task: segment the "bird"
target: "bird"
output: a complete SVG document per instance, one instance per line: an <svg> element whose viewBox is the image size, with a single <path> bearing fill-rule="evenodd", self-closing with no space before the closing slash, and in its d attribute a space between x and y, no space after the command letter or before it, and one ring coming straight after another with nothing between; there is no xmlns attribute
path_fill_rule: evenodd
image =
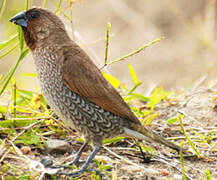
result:
<svg viewBox="0 0 217 180"><path fill-rule="evenodd" d="M35 7L19 13L10 19L11 22L21 26L25 42L32 54L41 89L44 96L50 106L63 121L69 126L73 128L81 134L85 140L84 144L81 146L72 162L75 164L79 161L81 155L87 145L91 142L93 146L93 150L87 159L78 171L74 173L75 177L81 175L83 172L88 170L88 166L100 150L103 145L103 140L109 138L119 136L136 138L142 140L154 141L165 145L175 150L184 152L184 149L143 126L140 121L131 110L129 106L123 99L117 90L105 79L100 70L93 62L86 52L70 38L62 21L59 17L49 10L44 8Z"/></svg>

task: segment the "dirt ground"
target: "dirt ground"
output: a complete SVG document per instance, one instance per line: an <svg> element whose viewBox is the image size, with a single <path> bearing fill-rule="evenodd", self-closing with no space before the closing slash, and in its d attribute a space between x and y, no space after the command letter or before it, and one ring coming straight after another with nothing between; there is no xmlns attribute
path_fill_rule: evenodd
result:
<svg viewBox="0 0 217 180"><path fill-rule="evenodd" d="M188 154L184 154L184 162L185 172L187 179L206 179L207 177L205 173L208 169L213 179L217 179L217 156L216 152L217 146L216 138L217 132L217 108L217 90L197 87L195 91L189 91L184 93L178 92L168 100L164 100L157 105L156 106L154 111L158 113L158 117L147 127L176 143L181 143L184 148L188 149ZM101 179L114 179L166 179L170 178L174 180L182 179L183 170L180 161L180 155L176 152L164 146L155 143L145 142L146 146L156 149L150 153L145 153L144 158L138 149L135 149L135 145L131 139L125 139L104 147L96 157L97 160L105 165L111 166L112 167L106 170L101 170ZM23 156L12 152L4 156L3 164L9 162L14 164L14 166L22 171L28 171L30 166L28 161L24 157L39 161L43 158L49 156L49 158L53 160L55 165L61 164L62 161L70 154L53 154L37 149L32 149L30 153ZM178 122L168 126L167 120L177 116L177 114L182 114L185 116L182 120L184 128L188 137L192 140L201 158L196 157L194 151L187 141L180 127ZM70 143L74 152L82 145L76 140L80 135L72 131L68 137L64 139ZM78 179L95 179L91 173L86 173ZM92 149L89 147L82 155L82 159L84 159L88 156ZM89 167L95 168L99 168L94 161ZM68 176L59 176L59 179L69 179ZM40 177L37 172L34 177ZM49 179L49 176L44 176L44 179Z"/></svg>

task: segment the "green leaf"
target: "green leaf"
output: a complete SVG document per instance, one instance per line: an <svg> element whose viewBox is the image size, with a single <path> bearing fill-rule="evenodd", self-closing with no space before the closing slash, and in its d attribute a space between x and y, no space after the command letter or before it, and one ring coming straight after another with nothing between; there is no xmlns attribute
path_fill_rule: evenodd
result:
<svg viewBox="0 0 217 180"><path fill-rule="evenodd" d="M170 125L171 125L178 121L177 117L173 118L171 118L165 121Z"/></svg>
<svg viewBox="0 0 217 180"><path fill-rule="evenodd" d="M27 180L31 179L31 176L29 175L20 175L22 176L18 176L17 179L20 180Z"/></svg>
<svg viewBox="0 0 217 180"><path fill-rule="evenodd" d="M145 96L141 94L133 93L132 92L130 96L133 96L131 97L136 98L140 100L141 101L142 101L146 102L150 100L150 98Z"/></svg>
<svg viewBox="0 0 217 180"><path fill-rule="evenodd" d="M136 73L131 64L128 64L129 71L133 82L135 86L136 85L138 84L138 79Z"/></svg>
<svg viewBox="0 0 217 180"><path fill-rule="evenodd" d="M18 26L18 28L19 40L21 52L23 52L24 44L24 39L22 30L21 26Z"/></svg>
<svg viewBox="0 0 217 180"><path fill-rule="evenodd" d="M150 152L154 153L155 152L155 148L154 150L153 148L148 146L143 143L141 143L140 146L142 149L142 150L146 152Z"/></svg>
<svg viewBox="0 0 217 180"><path fill-rule="evenodd" d="M29 8L29 0L27 0L26 3L26 10L30 9Z"/></svg>
<svg viewBox="0 0 217 180"><path fill-rule="evenodd" d="M30 91L24 90L19 89L18 91L20 95L21 95L26 98L30 98L29 99L33 97L34 93Z"/></svg>
<svg viewBox="0 0 217 180"><path fill-rule="evenodd" d="M17 180L15 176L7 176L6 175L5 180Z"/></svg>
<svg viewBox="0 0 217 180"><path fill-rule="evenodd" d="M184 164L183 152L181 150L180 152L180 159L182 170L182 178L183 180L187 180L186 172Z"/></svg>
<svg viewBox="0 0 217 180"><path fill-rule="evenodd" d="M2 172L4 173L8 172L8 171L10 168L8 164L4 164L1 169Z"/></svg>
<svg viewBox="0 0 217 180"><path fill-rule="evenodd" d="M14 45L8 49L1 55L0 54L0 59L7 55L15 49L19 44L19 42L15 42L17 43L14 43Z"/></svg>
<svg viewBox="0 0 217 180"><path fill-rule="evenodd" d="M15 39L17 39L15 38L19 35L17 34L14 35L7 40L5 41L0 42L0 50L7 46L8 45Z"/></svg>
<svg viewBox="0 0 217 180"><path fill-rule="evenodd" d="M0 121L0 127L6 128L10 127L14 127L14 121L12 120L2 120L4 121Z"/></svg>
<svg viewBox="0 0 217 180"><path fill-rule="evenodd" d="M117 88L115 89L119 88L121 83L120 82L120 81L113 76L103 72L104 73L102 73L106 80L108 80L111 85L115 88Z"/></svg>
<svg viewBox="0 0 217 180"><path fill-rule="evenodd" d="M28 145L33 145L31 144L35 145L39 145L41 143L40 136L37 135L36 132L32 131L27 131L27 132L22 135L23 136L18 137L16 141L14 142L18 143L22 143Z"/></svg>
<svg viewBox="0 0 217 180"><path fill-rule="evenodd" d="M103 142L103 144L108 144L118 142L124 139L124 137L117 137L115 138L109 139L105 139Z"/></svg>
<svg viewBox="0 0 217 180"><path fill-rule="evenodd" d="M209 170L206 170L205 172L206 176L206 180L211 180L212 178L211 179L211 174Z"/></svg>
<svg viewBox="0 0 217 180"><path fill-rule="evenodd" d="M0 106L0 113L5 114L7 110L7 108L2 106Z"/></svg>
<svg viewBox="0 0 217 180"><path fill-rule="evenodd" d="M177 118L179 121L180 127L189 144L191 146L198 158L202 157L201 156L196 147L192 141L188 136L185 130L182 122L182 117L183 119L184 115L180 115L180 113Z"/></svg>
<svg viewBox="0 0 217 180"><path fill-rule="evenodd" d="M47 7L46 6L47 0L43 0L42 7L43 8Z"/></svg>
<svg viewBox="0 0 217 180"><path fill-rule="evenodd" d="M106 171L112 168L112 166L108 165L104 165L99 169L102 171Z"/></svg>
<svg viewBox="0 0 217 180"><path fill-rule="evenodd" d="M146 117L143 123L143 125L147 125L151 123L158 115L158 113L153 113L155 114L151 114Z"/></svg>
<svg viewBox="0 0 217 180"><path fill-rule="evenodd" d="M20 56L17 61L15 65L9 72L0 82L0 97L6 88L11 79L15 72L22 59L28 54L29 49L27 49L23 51L20 55Z"/></svg>
<svg viewBox="0 0 217 180"><path fill-rule="evenodd" d="M142 82L138 82L138 83L134 85L134 87L130 90L129 91L127 95L131 95L136 89L138 87L144 83Z"/></svg>
<svg viewBox="0 0 217 180"><path fill-rule="evenodd" d="M126 102L130 102L132 100L137 100L145 102L147 102L151 99L150 98L145 96L141 94L134 93L130 93L132 94L123 97Z"/></svg>
<svg viewBox="0 0 217 180"><path fill-rule="evenodd" d="M156 104L157 104L163 100L164 99L168 97L171 93L172 92L165 92L163 88L156 88L150 98L149 104L148 102L146 106L151 108L152 112L154 109Z"/></svg>

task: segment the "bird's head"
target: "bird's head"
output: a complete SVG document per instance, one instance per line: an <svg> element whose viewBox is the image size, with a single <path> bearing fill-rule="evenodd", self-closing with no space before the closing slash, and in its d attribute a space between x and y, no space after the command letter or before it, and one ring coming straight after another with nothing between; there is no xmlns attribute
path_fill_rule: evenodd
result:
<svg viewBox="0 0 217 180"><path fill-rule="evenodd" d="M32 50L34 50L37 45L37 43L48 38L53 37L54 40L56 35L56 37L60 36L58 34L63 32L62 36L65 32L65 28L63 23L60 19L60 18L50 11L42 8L32 8L25 12L21 12L16 15L10 19L10 22L14 22L16 24L21 26L23 31L25 40L28 47Z"/></svg>

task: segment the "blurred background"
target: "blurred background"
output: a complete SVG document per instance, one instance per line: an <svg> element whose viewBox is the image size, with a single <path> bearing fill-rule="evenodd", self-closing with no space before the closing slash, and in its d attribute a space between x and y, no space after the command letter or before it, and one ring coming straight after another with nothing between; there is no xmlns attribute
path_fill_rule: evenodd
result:
<svg viewBox="0 0 217 180"><path fill-rule="evenodd" d="M92 58L98 67L102 67L104 62L105 46L106 28L108 21L112 24L110 37L108 59L111 61L124 55L132 51L157 38L164 36L165 39L149 47L138 54L131 57L126 60L108 66L103 70L108 72L130 87L132 85L127 64L130 63L137 73L139 80L144 82L138 91L145 93L148 89L154 85L167 89L182 88L190 88L202 78L207 86L215 83L217 72L217 45L216 36L217 28L216 17L217 13L216 8L216 0L175 0L166 0L162 1L156 0L85 0L80 1L70 0L55 1L47 0L46 8L55 11L55 4L61 3L61 8L66 14L70 14L69 2L72 3L72 14L73 20L72 24L60 11L58 14L65 23L68 31L72 38L79 43ZM6 40L17 32L17 27L9 22L10 17L26 8L26 1L6 0L6 9L0 21L0 41ZM15 77L17 81L18 87L28 89L37 89L38 83L36 79L31 77L22 76L22 73L35 73L33 60L29 52L26 58L22 61L16 73ZM19 55L19 49L18 47L7 55L0 59L0 74L6 74L15 63ZM43 0L29 0L29 7L42 5ZM7 49L3 49L0 53L1 56ZM0 0L1 5L4 0Z"/></svg>

